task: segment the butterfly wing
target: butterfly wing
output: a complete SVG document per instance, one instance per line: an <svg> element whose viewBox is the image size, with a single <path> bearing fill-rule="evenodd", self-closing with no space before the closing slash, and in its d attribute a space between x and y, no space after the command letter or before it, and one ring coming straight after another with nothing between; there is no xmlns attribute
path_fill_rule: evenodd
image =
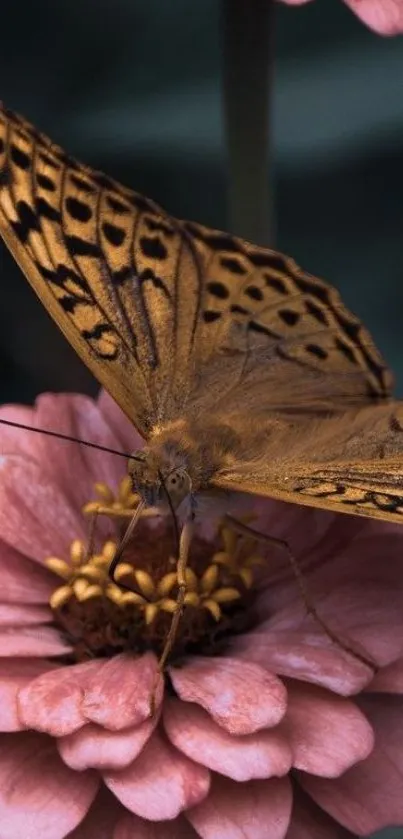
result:
<svg viewBox="0 0 403 839"><path fill-rule="evenodd" d="M151 202L103 175L77 163L21 117L0 108L0 233L47 310L95 376L109 391L145 438L159 420L164 403L164 395L171 390L173 374L177 375L176 388L182 388L192 347L200 303L200 281L197 264L186 238L179 233L174 222Z"/></svg>
<svg viewBox="0 0 403 839"><path fill-rule="evenodd" d="M201 360L198 366L197 393L192 397L200 410L198 397L202 395L203 405L217 412L221 405L236 410L241 398L245 413L275 411L313 413L343 410L350 405L362 405L390 398L393 381L392 376L364 326L343 304L337 291L324 282L302 271L293 260L275 251L259 248L241 240L185 221L184 227L192 238L202 264L205 281L202 318L198 348Z"/></svg>
<svg viewBox="0 0 403 839"><path fill-rule="evenodd" d="M212 481L213 485L226 490L238 490L311 506L403 523L403 402L392 402L361 408L351 408L343 414L292 419L283 415L273 416L270 420L251 421L245 425L245 420L237 415L223 415L220 420L232 430L232 438L239 441L232 450L230 458Z"/></svg>
<svg viewBox="0 0 403 839"><path fill-rule="evenodd" d="M96 377L110 392L145 438L156 425L177 418L242 406L243 414L339 412L349 405L366 404L390 397L391 377L368 332L343 305L337 292L325 283L301 271L291 259L199 225L173 220L147 199L74 161L21 117L0 110L0 232L44 305Z"/></svg>

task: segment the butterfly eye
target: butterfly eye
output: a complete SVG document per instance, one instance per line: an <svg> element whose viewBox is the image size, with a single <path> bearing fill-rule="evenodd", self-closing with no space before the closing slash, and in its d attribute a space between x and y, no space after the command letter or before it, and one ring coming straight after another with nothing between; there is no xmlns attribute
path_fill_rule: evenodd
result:
<svg viewBox="0 0 403 839"><path fill-rule="evenodd" d="M185 470L177 469L169 473L165 479L165 487L170 496L174 506L178 506L191 491L191 482L188 474Z"/></svg>

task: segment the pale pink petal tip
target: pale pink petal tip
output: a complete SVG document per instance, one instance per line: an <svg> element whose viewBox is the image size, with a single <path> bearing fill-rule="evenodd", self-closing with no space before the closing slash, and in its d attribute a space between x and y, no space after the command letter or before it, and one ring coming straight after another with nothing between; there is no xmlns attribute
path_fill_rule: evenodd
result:
<svg viewBox="0 0 403 839"><path fill-rule="evenodd" d="M261 729L277 725L285 713L287 698L286 690L282 682L274 675L257 664L230 658L211 659L199 657L189 661L181 668L171 667L170 674L173 685L179 697L188 702L196 702L206 709L216 722L232 734L240 735L251 734Z"/></svg>
<svg viewBox="0 0 403 839"><path fill-rule="evenodd" d="M104 774L105 783L126 808L137 815L152 821L158 821L174 819L182 812L204 799L209 790L210 774L206 768L190 760L163 739L155 732L138 757L130 766L122 771Z"/></svg>
<svg viewBox="0 0 403 839"><path fill-rule="evenodd" d="M382 35L389 36L397 35L403 33L403 5L402 0L345 0L346 3L355 14L369 27L377 33Z"/></svg>
<svg viewBox="0 0 403 839"><path fill-rule="evenodd" d="M165 729L172 743L184 754L214 771L240 782L258 778L280 777L288 773L292 765L292 752L285 735L275 729L270 729L241 737L234 737L212 720L208 713L198 705L191 703L184 703L177 700L167 700L164 706L164 721Z"/></svg>

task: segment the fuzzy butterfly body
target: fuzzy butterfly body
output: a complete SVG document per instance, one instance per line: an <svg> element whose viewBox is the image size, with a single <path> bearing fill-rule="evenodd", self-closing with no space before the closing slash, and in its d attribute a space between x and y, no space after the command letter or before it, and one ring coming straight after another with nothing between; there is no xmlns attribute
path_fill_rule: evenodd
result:
<svg viewBox="0 0 403 839"><path fill-rule="evenodd" d="M147 443L146 483L154 480L160 470L187 469L193 492L215 490L248 492L322 508L403 522L403 404L391 398L392 378L366 329L344 306L336 290L301 270L292 259L202 226L173 219L151 201L75 161L21 117L0 108L0 233L42 302L80 356L123 409Z"/></svg>

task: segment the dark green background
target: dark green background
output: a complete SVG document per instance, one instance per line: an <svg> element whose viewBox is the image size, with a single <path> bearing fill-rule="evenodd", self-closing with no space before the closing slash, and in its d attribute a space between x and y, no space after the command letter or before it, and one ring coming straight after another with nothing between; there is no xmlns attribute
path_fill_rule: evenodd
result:
<svg viewBox="0 0 403 839"><path fill-rule="evenodd" d="M0 96L8 107L22 112L77 157L151 196L173 214L226 229L228 216L226 198L227 176L221 100L222 53L219 0L176 0L175 4L164 0L91 0L26 1L3 4L0 37ZM306 268L336 284L348 304L366 322L397 375L399 393L403 393L403 38L383 39L368 31L339 0L318 0L304 7L291 9L279 4L275 10L275 82L273 112L273 191L276 215L276 245ZM0 248L0 399L28 401L44 389L95 390L93 381L44 312L4 248ZM403 831L383 832L384 839L403 837Z"/></svg>

